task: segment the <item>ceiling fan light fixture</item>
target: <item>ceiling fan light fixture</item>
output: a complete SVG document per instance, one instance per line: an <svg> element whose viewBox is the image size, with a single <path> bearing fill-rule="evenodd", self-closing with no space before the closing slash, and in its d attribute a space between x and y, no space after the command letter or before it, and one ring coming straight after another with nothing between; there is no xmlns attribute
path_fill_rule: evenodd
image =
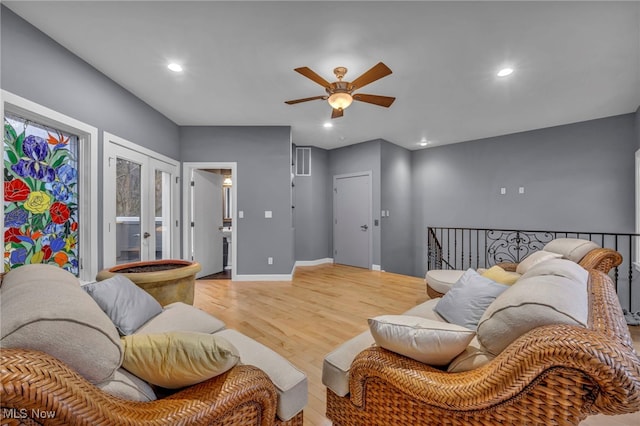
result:
<svg viewBox="0 0 640 426"><path fill-rule="evenodd" d="M509 67L505 67L507 68L502 68L502 69L498 71L497 76L500 77L505 77L511 75L514 71L514 69Z"/></svg>
<svg viewBox="0 0 640 426"><path fill-rule="evenodd" d="M349 93L343 92L339 92L329 95L328 102L333 109L342 110L346 109L353 102L353 98Z"/></svg>

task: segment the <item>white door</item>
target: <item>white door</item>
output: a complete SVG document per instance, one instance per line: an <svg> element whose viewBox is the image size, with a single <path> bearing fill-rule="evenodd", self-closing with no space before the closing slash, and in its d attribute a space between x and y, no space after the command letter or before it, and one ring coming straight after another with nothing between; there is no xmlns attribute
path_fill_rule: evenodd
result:
<svg viewBox="0 0 640 426"><path fill-rule="evenodd" d="M371 176L370 173L334 176L334 263L366 268L371 268L372 235Z"/></svg>
<svg viewBox="0 0 640 426"><path fill-rule="evenodd" d="M223 196L223 175L194 169L192 178L191 195L193 216L191 222L192 259L201 263L202 270L195 276L202 277L223 271L223 208L222 204Z"/></svg>
<svg viewBox="0 0 640 426"><path fill-rule="evenodd" d="M178 239L179 231L177 217L178 171L177 162L152 157L151 152L114 136L105 133L104 186L103 204L104 214L104 267L130 262L160 259L175 257L176 249L180 246L173 241Z"/></svg>

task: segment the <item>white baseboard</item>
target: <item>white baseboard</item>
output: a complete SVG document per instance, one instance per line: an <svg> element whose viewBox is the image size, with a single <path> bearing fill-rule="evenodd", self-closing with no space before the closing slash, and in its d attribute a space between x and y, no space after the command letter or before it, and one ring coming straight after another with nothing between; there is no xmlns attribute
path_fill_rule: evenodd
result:
<svg viewBox="0 0 640 426"><path fill-rule="evenodd" d="M296 260L294 270L296 266L297 267L311 266L315 266L328 263L333 263L333 258L325 258L323 259L319 259L307 261L297 261Z"/></svg>
<svg viewBox="0 0 640 426"><path fill-rule="evenodd" d="M236 281L291 281L293 274L265 274L267 275L258 274L254 275L250 274L245 274L239 275L238 273L233 280Z"/></svg>

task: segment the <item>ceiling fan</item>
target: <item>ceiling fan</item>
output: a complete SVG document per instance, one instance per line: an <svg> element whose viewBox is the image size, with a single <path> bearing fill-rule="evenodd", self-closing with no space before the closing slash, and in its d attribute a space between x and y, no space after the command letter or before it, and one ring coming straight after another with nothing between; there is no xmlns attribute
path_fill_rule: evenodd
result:
<svg viewBox="0 0 640 426"><path fill-rule="evenodd" d="M333 109L331 119L342 117L345 109L355 100L385 107L390 107L396 98L394 97L357 93L355 95L353 92L360 89L364 86L393 73L384 63L380 62L351 82L342 80L347 72L347 68L343 67L337 67L333 71L338 81L330 83L309 68L305 67L296 68L295 71L324 87L327 95L306 98L287 101L285 103L290 105L313 100L327 100L330 105Z"/></svg>

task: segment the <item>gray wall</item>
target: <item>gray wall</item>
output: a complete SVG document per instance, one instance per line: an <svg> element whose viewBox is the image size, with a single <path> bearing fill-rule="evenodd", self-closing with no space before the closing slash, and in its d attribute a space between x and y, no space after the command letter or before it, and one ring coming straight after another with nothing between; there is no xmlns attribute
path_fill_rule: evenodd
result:
<svg viewBox="0 0 640 426"><path fill-rule="evenodd" d="M389 211L389 217L380 217L381 245L381 266L385 271L409 275L413 274L413 248L412 229L410 225L412 221L411 196L411 151L385 141L381 141L381 210Z"/></svg>
<svg viewBox="0 0 640 426"><path fill-rule="evenodd" d="M331 253L332 217L332 198L331 183L329 178L329 151L311 146L311 176L295 176L294 199L295 255L295 260L310 261L334 257Z"/></svg>
<svg viewBox="0 0 640 426"><path fill-rule="evenodd" d="M290 274L294 263L294 235L292 225L291 190L290 178L291 168L291 130L289 126L190 126L180 128L181 159L185 162L237 162L237 176L234 176L234 183L237 187L237 211L244 211L244 219L237 219L237 241L236 272L241 275ZM263 213L268 210L273 211L273 218L267 219ZM273 265L267 265L267 257L274 257Z"/></svg>
<svg viewBox="0 0 640 426"><path fill-rule="evenodd" d="M1 5L1 42L2 56L0 85L3 89L98 128L101 143L102 131L106 131L179 161L178 126L174 123L60 45L5 7Z"/></svg>
<svg viewBox="0 0 640 426"><path fill-rule="evenodd" d="M170 157L179 161L179 134L177 125L67 50L5 7L0 4L0 47L2 54L0 74L0 88L98 128L98 185L102 189L102 155L103 149L102 132L106 131ZM99 243L98 267L103 268L102 247ZM102 223L102 200L99 196L98 223ZM102 241L102 230L100 226L98 240Z"/></svg>
<svg viewBox="0 0 640 426"><path fill-rule="evenodd" d="M637 147L637 136L634 122L636 118L634 113L607 118L416 151L412 155L415 275L421 277L426 269L426 230L428 226L495 227L510 229L535 229L623 233L634 232L635 213L634 206L634 153ZM506 187L507 195L499 195L500 187ZM525 194L517 194L520 186L525 188Z"/></svg>
<svg viewBox="0 0 640 426"><path fill-rule="evenodd" d="M328 177L331 187L333 187L333 177L337 175L347 174L368 171L372 171L373 215L373 221L380 219L381 201L380 197L381 193L381 146L382 140L374 140L340 148L329 151L329 168L330 172ZM373 226L373 265L381 265L381 237L380 226ZM333 248L333 235L331 235L331 243Z"/></svg>

